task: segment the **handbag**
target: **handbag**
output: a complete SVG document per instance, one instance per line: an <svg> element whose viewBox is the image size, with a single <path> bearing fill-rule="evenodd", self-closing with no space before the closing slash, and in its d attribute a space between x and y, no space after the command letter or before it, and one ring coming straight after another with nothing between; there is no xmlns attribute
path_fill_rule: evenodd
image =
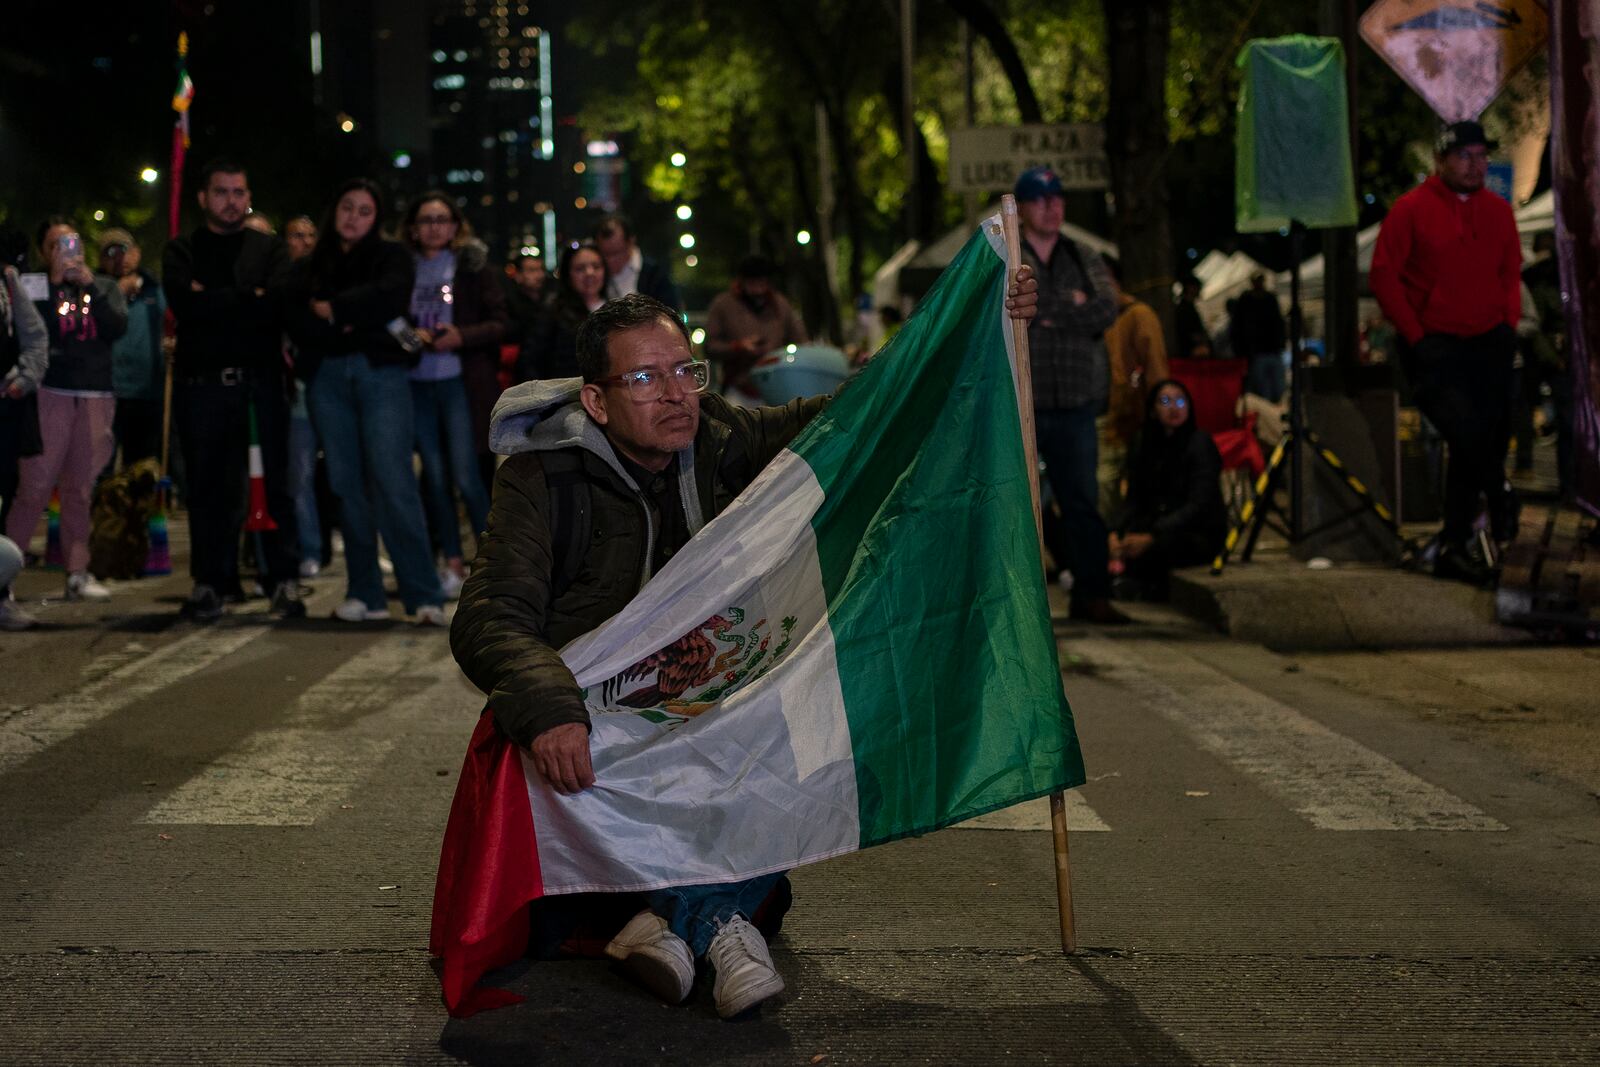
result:
<svg viewBox="0 0 1600 1067"><path fill-rule="evenodd" d="M43 451L43 444L38 413L37 392L32 392L13 402L19 424L17 432L18 455L23 458L40 455Z"/></svg>

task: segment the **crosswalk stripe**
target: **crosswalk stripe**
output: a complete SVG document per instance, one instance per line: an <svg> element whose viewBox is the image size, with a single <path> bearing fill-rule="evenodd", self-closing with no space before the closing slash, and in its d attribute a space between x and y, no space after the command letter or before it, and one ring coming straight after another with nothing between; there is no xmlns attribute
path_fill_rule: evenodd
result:
<svg viewBox="0 0 1600 1067"><path fill-rule="evenodd" d="M371 774L396 744L397 736L420 714L435 714L443 720L470 724L473 701L466 698L447 648L438 640L386 638L349 659L298 696L279 726L255 733L163 798L138 820L146 824L310 826Z"/></svg>
<svg viewBox="0 0 1600 1067"><path fill-rule="evenodd" d="M1048 797L1039 799L991 812L956 825L953 829L998 830L1051 830L1051 823ZM1065 812L1069 832L1108 832L1111 828L1075 789L1065 793Z"/></svg>
<svg viewBox="0 0 1600 1067"><path fill-rule="evenodd" d="M1073 649L1108 672L1113 682L1130 690L1151 708L1190 734L1205 749L1247 773L1320 830L1395 830L1504 831L1506 826L1460 798L1417 777L1388 758L1328 728L1296 710L1230 678L1171 644L1141 643L1137 657L1104 637L1073 642Z"/></svg>
<svg viewBox="0 0 1600 1067"><path fill-rule="evenodd" d="M260 626L206 628L179 639L146 656L124 664L64 697L15 710L0 719L0 775L9 771L42 751L92 726L111 715L222 660L266 631Z"/></svg>

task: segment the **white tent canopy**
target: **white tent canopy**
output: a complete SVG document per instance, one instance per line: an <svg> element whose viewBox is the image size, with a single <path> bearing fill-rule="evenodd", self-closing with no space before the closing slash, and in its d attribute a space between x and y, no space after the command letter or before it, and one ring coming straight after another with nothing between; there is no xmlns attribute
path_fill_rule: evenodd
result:
<svg viewBox="0 0 1600 1067"><path fill-rule="evenodd" d="M874 307L899 306L903 295L920 297L921 293L912 286L901 286L901 275L908 271L935 275L950 263L971 236L976 226L976 222L956 226L926 246L912 240L901 247L874 273L872 285ZM1060 232L1086 248L1098 253L1117 256L1116 245L1107 239L1070 223L1064 223ZM997 202L980 216L985 217L998 212L999 206Z"/></svg>

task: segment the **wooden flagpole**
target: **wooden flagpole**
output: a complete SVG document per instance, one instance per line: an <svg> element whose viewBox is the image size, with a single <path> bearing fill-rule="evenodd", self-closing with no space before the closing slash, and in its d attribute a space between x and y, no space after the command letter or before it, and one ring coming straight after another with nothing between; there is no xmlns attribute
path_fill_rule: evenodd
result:
<svg viewBox="0 0 1600 1067"><path fill-rule="evenodd" d="M1041 568L1043 563L1042 511L1037 474L1038 462L1027 324L1008 317L1016 359L1016 388L1034 521L1041 548ZM1068 841L1064 793L1058 790L1049 796L1054 852L1062 952L1070 954L1077 949L1072 897ZM1002 197L1001 216L1006 253L1007 287L1021 265L1021 247L1016 202L1014 196L1007 194Z"/></svg>

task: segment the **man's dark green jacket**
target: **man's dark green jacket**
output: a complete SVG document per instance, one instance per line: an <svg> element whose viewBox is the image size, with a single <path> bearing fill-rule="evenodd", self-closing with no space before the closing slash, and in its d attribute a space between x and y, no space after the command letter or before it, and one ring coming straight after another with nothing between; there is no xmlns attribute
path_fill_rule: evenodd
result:
<svg viewBox="0 0 1600 1067"><path fill-rule="evenodd" d="M499 730L519 745L528 745L536 735L559 724L589 722L575 678L560 657L558 649L620 612L648 580L656 532L646 500L601 431L577 402L578 379L530 382L507 391L496 405L489 430L491 449L508 457L496 475L490 517L451 629L452 652L468 678L487 695ZM793 401L781 407L740 408L708 393L700 398L700 421L694 445L678 457L678 479L691 533L724 509L827 402L826 397ZM555 596L556 549L551 528L552 495L546 479L546 460L557 452L567 457L550 465L577 472L587 487L587 541L575 566L560 558L571 584ZM575 527L564 515L558 524L568 532Z"/></svg>

